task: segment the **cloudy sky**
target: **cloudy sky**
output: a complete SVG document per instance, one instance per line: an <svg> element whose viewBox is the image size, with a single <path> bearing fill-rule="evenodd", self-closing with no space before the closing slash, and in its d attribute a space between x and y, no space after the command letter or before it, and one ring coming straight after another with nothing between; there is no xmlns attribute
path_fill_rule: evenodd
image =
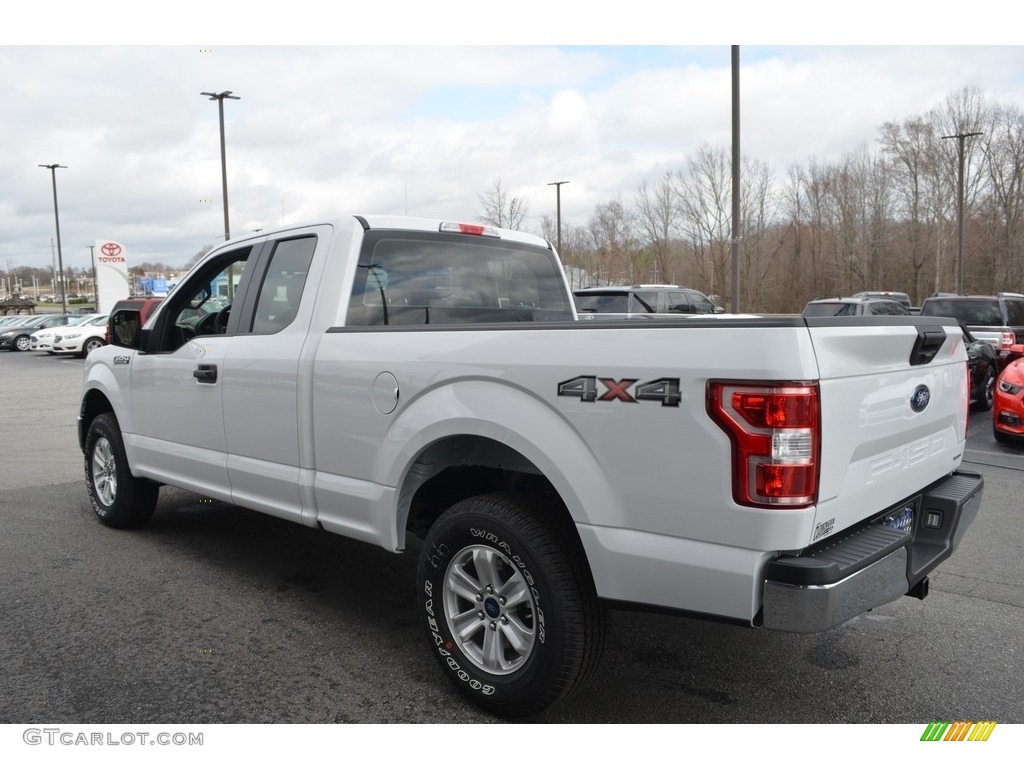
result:
<svg viewBox="0 0 1024 768"><path fill-rule="evenodd" d="M472 220L480 217L480 197L499 180L508 191L529 201L525 228L539 232L541 216L555 216L555 191L547 183L562 180L562 221L584 225L598 204L631 197L639 184L680 168L700 144L731 145L730 46L681 32L676 45L669 26L603 14L589 34L527 1L517 25L482 17L457 2L446 12L406 21L395 36L382 6L374 17L344 13L331 21L317 13L290 24L258 13L241 32L225 17L197 15L121 35L81 16L61 16L60 33L50 34L44 10L30 34L0 32L0 266L50 266L55 235L51 173L38 165L58 163L57 180L63 259L67 266L89 266L89 245L104 237L125 242L130 260L184 264L200 247L224 239L217 104L199 93L230 90L241 99L225 102L228 184L232 235L342 213L385 213ZM963 87L976 87L1001 103L1024 105L1024 47L1004 45L939 45L925 36L917 45L892 40L905 21L888 16L889 35L876 35L877 45L812 44L792 38L784 18L754 37L784 39L786 46L740 45L742 152L765 162L783 179L790 164L835 159L877 139L879 125L926 112ZM197 28L226 42L190 42ZM718 22L728 38L728 19L690 18L691 24ZM294 45L309 33L317 46ZM594 2L575 6L603 10L606 4ZM752 37L746 28L732 42Z"/></svg>

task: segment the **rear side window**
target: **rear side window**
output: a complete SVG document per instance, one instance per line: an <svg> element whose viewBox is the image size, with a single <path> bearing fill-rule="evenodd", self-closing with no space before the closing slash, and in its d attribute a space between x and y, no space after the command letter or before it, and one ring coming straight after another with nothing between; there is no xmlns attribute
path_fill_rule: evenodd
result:
<svg viewBox="0 0 1024 768"><path fill-rule="evenodd" d="M628 313L629 295L625 293L586 293L575 296L575 302L579 312L614 313Z"/></svg>
<svg viewBox="0 0 1024 768"><path fill-rule="evenodd" d="M658 291L638 291L633 294L634 305L630 311L640 313L658 313Z"/></svg>
<svg viewBox="0 0 1024 768"><path fill-rule="evenodd" d="M261 287L254 314L252 330L256 333L275 333L286 327L295 319L316 244L316 236L308 236L300 238L280 241L276 244Z"/></svg>
<svg viewBox="0 0 1024 768"><path fill-rule="evenodd" d="M687 292L679 291L669 291L667 295L668 303L666 308L668 312L673 313L693 314L695 310L691 302L691 296Z"/></svg>
<svg viewBox="0 0 1024 768"><path fill-rule="evenodd" d="M347 324L352 326L498 323L573 320L572 308L562 275L552 251L530 245L477 236L416 233L380 230L368 233L361 253L349 306Z"/></svg>
<svg viewBox="0 0 1024 768"><path fill-rule="evenodd" d="M1004 300L1007 319L1006 324L1010 326L1024 326L1024 300Z"/></svg>

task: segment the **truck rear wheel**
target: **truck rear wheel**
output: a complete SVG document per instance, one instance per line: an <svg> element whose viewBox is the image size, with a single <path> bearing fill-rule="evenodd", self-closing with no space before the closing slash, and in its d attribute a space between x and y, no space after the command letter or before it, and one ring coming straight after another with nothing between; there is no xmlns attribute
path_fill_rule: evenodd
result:
<svg viewBox="0 0 1024 768"><path fill-rule="evenodd" d="M148 521L154 512L158 498L159 486L149 481L137 478L131 474L119 426L113 413L103 413L91 421L86 437L85 452L85 471L88 494L94 510L102 523L110 527L121 528L140 526Z"/></svg>
<svg viewBox="0 0 1024 768"><path fill-rule="evenodd" d="M418 576L418 602L433 654L460 693L478 705L505 717L531 716L561 701L585 683L597 665L604 637L605 615L598 601L578 543L556 521L556 511L534 497L488 494L461 501L445 512L429 530L421 553Z"/></svg>

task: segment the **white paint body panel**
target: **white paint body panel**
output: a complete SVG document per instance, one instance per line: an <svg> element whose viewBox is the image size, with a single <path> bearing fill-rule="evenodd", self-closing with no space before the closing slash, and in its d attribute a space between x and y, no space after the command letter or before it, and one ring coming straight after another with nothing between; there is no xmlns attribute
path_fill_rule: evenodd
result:
<svg viewBox="0 0 1024 768"><path fill-rule="evenodd" d="M171 354L147 355L107 346L89 356L84 386L106 394L124 432L134 473L399 551L404 547L401 486L424 449L454 434L488 438L517 452L550 480L576 522L599 593L603 597L749 620L759 611L765 563L780 552L799 550L813 542L816 526L830 520L833 533L873 515L956 469L963 451L967 410L965 356L958 326L946 328L947 340L932 363L914 367L907 363L916 335L915 326L785 325L755 318L620 328L575 321L560 328L478 327L341 330L363 231L354 218L315 228L320 237L297 321L274 336L222 336L201 338ZM730 438L706 414L708 379L819 382L822 414L820 504L802 509L753 509L733 502ZM682 398L678 408L655 402L589 402L558 395L558 383L582 376L646 380L679 378ZM199 359L217 364L222 372L216 385L198 384L191 375ZM920 383L930 387L932 402L921 414L911 411L910 396ZM371 220L371 225L419 226L403 219ZM397 405L382 387L397 382ZM130 364L113 365L115 355L131 355Z"/></svg>

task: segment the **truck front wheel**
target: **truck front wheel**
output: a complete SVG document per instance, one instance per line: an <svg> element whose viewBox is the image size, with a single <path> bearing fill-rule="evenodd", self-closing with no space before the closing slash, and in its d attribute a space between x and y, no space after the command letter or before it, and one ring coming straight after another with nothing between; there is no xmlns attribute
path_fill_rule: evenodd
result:
<svg viewBox="0 0 1024 768"><path fill-rule="evenodd" d="M583 684L597 665L604 636L604 612L597 599L578 544L550 507L534 497L488 494L461 501L445 512L429 530L419 559L418 600L431 651L460 693L479 706L506 717L531 716L563 700Z"/></svg>
<svg viewBox="0 0 1024 768"><path fill-rule="evenodd" d="M154 512L158 498L159 486L149 481L137 478L131 474L119 426L113 414L104 412L91 421L86 437L85 452L85 471L88 493L93 508L102 523L110 527L121 528L138 526L147 522Z"/></svg>

